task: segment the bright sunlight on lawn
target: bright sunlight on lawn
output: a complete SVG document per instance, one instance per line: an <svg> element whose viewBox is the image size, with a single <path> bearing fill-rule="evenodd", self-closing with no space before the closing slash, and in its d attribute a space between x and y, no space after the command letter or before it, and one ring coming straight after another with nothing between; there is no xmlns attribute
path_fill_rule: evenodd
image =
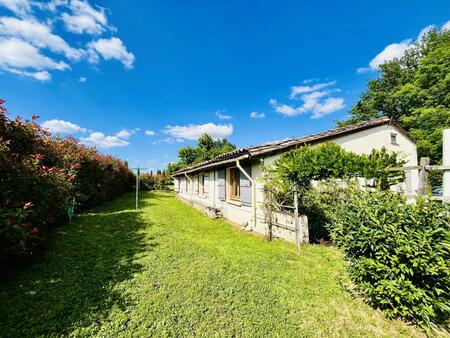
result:
<svg viewBox="0 0 450 338"><path fill-rule="evenodd" d="M0 336L130 336L261 336L272 335L285 337L294 336L420 336L420 332L398 321L390 321L357 298L353 298L341 285L346 279L342 257L336 249L317 245L304 246L299 256L296 252L294 245L280 241L268 242L260 237L243 232L220 220L212 220L178 201L170 194L148 193L144 195L140 212L133 210L133 195L128 195L90 213L83 214L69 225L56 229L43 256L0 282Z"/></svg>

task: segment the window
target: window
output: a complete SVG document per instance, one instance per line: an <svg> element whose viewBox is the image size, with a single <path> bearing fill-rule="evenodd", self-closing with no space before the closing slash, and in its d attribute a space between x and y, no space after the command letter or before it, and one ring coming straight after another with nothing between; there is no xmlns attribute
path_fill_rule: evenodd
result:
<svg viewBox="0 0 450 338"><path fill-rule="evenodd" d="M205 178L203 173L200 173L199 176L198 184L199 186L199 195L202 196L205 194L205 181L204 177Z"/></svg>
<svg viewBox="0 0 450 338"><path fill-rule="evenodd" d="M397 142L397 134L395 133L391 133L390 136L391 144L395 145L399 144Z"/></svg>
<svg viewBox="0 0 450 338"><path fill-rule="evenodd" d="M240 200L240 170L236 167L232 167L234 168L230 168L227 170L228 184L228 189L229 193L228 195L231 200Z"/></svg>
<svg viewBox="0 0 450 338"><path fill-rule="evenodd" d="M188 181L187 177L183 180L185 180L185 192L188 192Z"/></svg>

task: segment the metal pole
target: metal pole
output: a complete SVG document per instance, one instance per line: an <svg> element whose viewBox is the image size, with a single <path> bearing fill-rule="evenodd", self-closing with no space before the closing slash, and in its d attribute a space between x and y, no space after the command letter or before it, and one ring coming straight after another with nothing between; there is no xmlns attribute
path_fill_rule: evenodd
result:
<svg viewBox="0 0 450 338"><path fill-rule="evenodd" d="M445 129L443 132L443 166L450 166L450 129ZM444 170L443 173L443 200L447 202L450 202L450 170Z"/></svg>
<svg viewBox="0 0 450 338"><path fill-rule="evenodd" d="M137 170L136 179L136 211L139 207L139 202L138 204L139 196L139 180L140 170L138 166Z"/></svg>

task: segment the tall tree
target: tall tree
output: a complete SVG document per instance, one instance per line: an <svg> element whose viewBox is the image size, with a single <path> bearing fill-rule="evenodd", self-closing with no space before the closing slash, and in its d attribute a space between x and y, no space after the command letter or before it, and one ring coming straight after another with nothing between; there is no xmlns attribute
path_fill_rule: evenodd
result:
<svg viewBox="0 0 450 338"><path fill-rule="evenodd" d="M338 123L344 125L384 116L392 118L411 134L417 141L418 152L419 156L428 156L435 163L442 160L442 130L450 126L450 31L444 31L434 30L415 42L414 46L407 50L402 58L390 61L380 66L379 77L369 81L367 91L362 94L360 99L350 111L350 119Z"/></svg>
<svg viewBox="0 0 450 338"><path fill-rule="evenodd" d="M187 166L199 163L204 161L209 160L219 155L236 149L236 145L229 143L226 138L216 140L207 134L202 134L199 138L196 146L185 146L179 149L178 153L179 161L175 162L169 163L167 170L167 173L170 174Z"/></svg>

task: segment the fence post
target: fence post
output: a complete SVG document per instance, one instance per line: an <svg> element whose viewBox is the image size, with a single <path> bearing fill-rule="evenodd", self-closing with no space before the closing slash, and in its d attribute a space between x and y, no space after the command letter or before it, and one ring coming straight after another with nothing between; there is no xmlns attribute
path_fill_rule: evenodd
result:
<svg viewBox="0 0 450 338"><path fill-rule="evenodd" d="M450 129L445 129L443 132L443 166L450 166ZM448 170L444 170L443 173L443 200L447 202L450 202L450 171Z"/></svg>
<svg viewBox="0 0 450 338"><path fill-rule="evenodd" d="M294 214L295 230L296 240L297 250L300 251L300 231L299 220L298 201L298 193L296 190L294 193Z"/></svg>
<svg viewBox="0 0 450 338"><path fill-rule="evenodd" d="M420 160L419 182L418 196L419 195L426 195L427 191L428 170L425 166L429 166L430 162L430 158L426 157L421 157Z"/></svg>

